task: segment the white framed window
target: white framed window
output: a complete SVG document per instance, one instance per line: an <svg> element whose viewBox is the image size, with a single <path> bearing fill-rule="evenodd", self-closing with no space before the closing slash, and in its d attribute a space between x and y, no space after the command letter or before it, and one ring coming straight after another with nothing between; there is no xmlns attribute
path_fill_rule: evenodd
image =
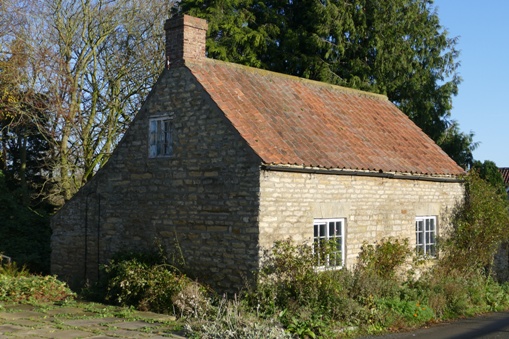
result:
<svg viewBox="0 0 509 339"><path fill-rule="evenodd" d="M345 218L336 218L334 219L314 219L314 230L313 253L316 259L316 266L319 268L340 268L344 266L345 243L344 236Z"/></svg>
<svg viewBox="0 0 509 339"><path fill-rule="evenodd" d="M416 250L418 254L432 257L436 256L436 240L437 224L437 220L436 216L424 216L420 217L416 217Z"/></svg>
<svg viewBox="0 0 509 339"><path fill-rule="evenodd" d="M158 118L150 119L149 124L149 157L165 157L173 155L173 149L171 127L171 119L167 117L162 118Z"/></svg>

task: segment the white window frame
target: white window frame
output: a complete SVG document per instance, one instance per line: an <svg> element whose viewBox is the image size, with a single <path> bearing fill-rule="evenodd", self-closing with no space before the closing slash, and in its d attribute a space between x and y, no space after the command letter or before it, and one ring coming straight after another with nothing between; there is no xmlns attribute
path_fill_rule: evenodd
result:
<svg viewBox="0 0 509 339"><path fill-rule="evenodd" d="M416 250L417 254L430 257L436 257L436 245L437 227L437 216L419 216L415 218L416 244Z"/></svg>
<svg viewBox="0 0 509 339"><path fill-rule="evenodd" d="M338 269L343 267L345 262L345 218L331 218L329 219L314 219L313 224L313 253L316 259L316 268L321 269ZM320 245L327 241L331 241L332 240L337 240L337 251L327 254L324 259L320 257Z"/></svg>
<svg viewBox="0 0 509 339"><path fill-rule="evenodd" d="M149 158L164 157L168 157L173 155L172 124L172 119L168 117L161 117L157 118L153 118L149 120Z"/></svg>

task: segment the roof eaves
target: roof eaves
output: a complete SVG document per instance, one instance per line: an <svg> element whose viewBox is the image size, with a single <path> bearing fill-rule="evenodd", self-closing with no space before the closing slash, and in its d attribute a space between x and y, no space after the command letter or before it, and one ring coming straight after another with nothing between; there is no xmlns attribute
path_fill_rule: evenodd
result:
<svg viewBox="0 0 509 339"><path fill-rule="evenodd" d="M411 172L413 173L394 171L389 172L373 169L359 169L315 167L296 164L261 164L261 170L284 172L295 172L334 175L363 176L389 178L393 179L416 180L447 182L463 182L461 176L466 173L449 174L447 173L436 174Z"/></svg>

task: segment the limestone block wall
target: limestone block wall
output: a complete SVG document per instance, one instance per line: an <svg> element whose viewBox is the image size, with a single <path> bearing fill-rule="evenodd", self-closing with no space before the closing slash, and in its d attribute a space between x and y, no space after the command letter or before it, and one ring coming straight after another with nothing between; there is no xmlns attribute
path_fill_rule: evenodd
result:
<svg viewBox="0 0 509 339"><path fill-rule="evenodd" d="M452 208L463 199L463 184L451 182L437 182L417 180L406 180L378 177L342 175L331 175L311 173L297 173L273 171L262 171L260 178L260 248L270 248L275 241L291 237L296 243L313 242L313 218L345 218L346 248L346 267L354 265L363 241L371 243L389 237L408 238L411 245L415 246L415 216L437 216L438 235L443 234L448 225L447 219Z"/></svg>
<svg viewBox="0 0 509 339"><path fill-rule="evenodd" d="M258 255L258 232L259 160L238 135L186 67L176 67L163 74L108 162L88 184L66 204L52 220L52 272L76 286L87 280L97 280L99 265L105 263L118 251L151 249L156 241L166 247L169 256L185 262L185 270L198 279L223 291L242 284L242 279L257 267ZM173 154L168 157L149 158L149 119L153 117L167 117L171 119L171 131L173 143Z"/></svg>

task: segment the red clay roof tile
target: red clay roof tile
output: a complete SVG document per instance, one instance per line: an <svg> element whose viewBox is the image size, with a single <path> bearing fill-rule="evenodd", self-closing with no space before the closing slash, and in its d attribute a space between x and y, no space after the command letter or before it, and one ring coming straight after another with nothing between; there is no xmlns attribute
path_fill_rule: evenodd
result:
<svg viewBox="0 0 509 339"><path fill-rule="evenodd" d="M295 77L209 59L185 63L192 73L240 134L265 164L288 165L342 169L437 175L457 175L465 172L451 159L403 113L384 96L350 89Z"/></svg>
<svg viewBox="0 0 509 339"><path fill-rule="evenodd" d="M509 186L509 168L505 167L506 168L499 168L499 170L503 178L504 182L506 186Z"/></svg>

